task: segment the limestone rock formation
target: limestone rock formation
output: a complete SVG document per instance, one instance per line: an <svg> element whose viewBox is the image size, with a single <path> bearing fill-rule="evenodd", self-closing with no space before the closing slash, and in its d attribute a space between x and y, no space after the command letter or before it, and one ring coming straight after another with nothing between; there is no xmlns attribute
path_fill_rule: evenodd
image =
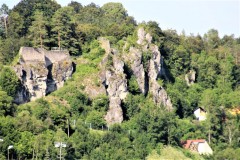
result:
<svg viewBox="0 0 240 160"><path fill-rule="evenodd" d="M185 76L185 79L187 83L188 87L189 86L193 85L196 79L196 72L194 70L190 70L189 73L188 72Z"/></svg>
<svg viewBox="0 0 240 160"><path fill-rule="evenodd" d="M58 51L60 50L52 51L47 51L44 49L35 49L31 47L21 47L19 54L20 56L19 65L15 66L14 68L17 74L23 85L22 90L20 90L15 99L15 102L20 104L31 100L31 101L44 96L47 94L52 92L63 86L64 82L72 75L73 69L72 62L69 55L67 51Z"/></svg>
<svg viewBox="0 0 240 160"><path fill-rule="evenodd" d="M102 65L105 65L105 70L101 71L100 78L105 87L110 101L109 108L109 109L106 116L105 115L105 119L108 125L110 125L116 123L121 123L123 120L123 112L121 106L121 101L126 97L128 93L127 88L127 81L126 76L124 73L124 62L120 60L120 58L117 53L116 51L112 50L112 52L108 54ZM109 65L111 66L107 66L107 65Z"/></svg>
<svg viewBox="0 0 240 160"><path fill-rule="evenodd" d="M108 125L110 125L116 123L121 123L123 120L123 112L121 106L121 99L117 97L112 97L108 100L110 100L109 109L106 116L105 115L105 120L106 120Z"/></svg>
<svg viewBox="0 0 240 160"><path fill-rule="evenodd" d="M131 47L128 54L125 57L124 55L124 59L128 65L129 63L130 65L130 67L137 80L138 84L140 89L143 94L146 94L148 89L147 83L145 79L146 78L143 65L142 62L142 53L139 49L132 47Z"/></svg>
<svg viewBox="0 0 240 160"><path fill-rule="evenodd" d="M143 94L145 94L149 93L153 95L153 99L155 103L160 104L162 104L170 110L172 109L172 104L170 98L167 94L164 88L158 84L157 79L161 76L165 75L165 71L163 67L163 58L157 46L153 44L152 43L152 38L150 34L145 32L144 28L139 28L138 33L138 37L137 44L140 46L136 47L132 47L129 49L129 53L127 53L127 55L123 57L127 64L130 64L131 69L137 80L140 89ZM150 55L151 58L147 61L148 66L145 66L145 71L144 69L143 60L143 56L144 52Z"/></svg>

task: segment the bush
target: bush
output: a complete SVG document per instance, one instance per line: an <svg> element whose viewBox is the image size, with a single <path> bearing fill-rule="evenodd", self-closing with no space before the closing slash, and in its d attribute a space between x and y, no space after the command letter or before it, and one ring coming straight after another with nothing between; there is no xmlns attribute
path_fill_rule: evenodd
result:
<svg viewBox="0 0 240 160"><path fill-rule="evenodd" d="M137 80L135 76L133 76L129 79L128 84L128 88L129 92L130 92L135 95L136 94L142 93L141 92L141 91L138 84Z"/></svg>
<svg viewBox="0 0 240 160"><path fill-rule="evenodd" d="M94 129L98 129L102 127L103 125L104 127L106 123L103 117L104 117L104 113L102 112L97 111L93 110L95 111L91 111L88 115L86 119L87 123L91 123L92 128Z"/></svg>

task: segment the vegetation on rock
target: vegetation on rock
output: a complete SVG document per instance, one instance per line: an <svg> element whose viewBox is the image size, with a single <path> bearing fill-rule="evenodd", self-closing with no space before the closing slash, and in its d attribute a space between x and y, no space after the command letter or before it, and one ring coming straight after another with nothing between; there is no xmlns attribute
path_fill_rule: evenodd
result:
<svg viewBox="0 0 240 160"><path fill-rule="evenodd" d="M236 38L232 35L220 38L216 29L209 30L204 36L179 34L174 30L162 30L156 22L152 21L137 25L133 17L129 16L125 8L119 3L108 3L100 7L94 3L84 6L77 2L73 1L66 7L62 7L53 0L22 0L10 11L5 4L0 8L0 12L8 14L7 27L0 21L0 139L0 159L6 159L8 154L8 146L13 144L14 148L9 151L13 159L56 159L59 155L59 148L54 147L55 142L66 142L66 147L62 148L62 156L66 159L179 159L236 159L240 156L239 143L240 129L240 114L231 114L231 110L240 106L240 38ZM157 45L163 59L162 66L166 72L164 76L157 75L158 86L165 87L173 105L173 111L169 112L166 108L153 102L151 94L142 95L137 79L130 68L130 64L124 64L124 74L126 74L128 94L121 104L124 119L123 123L108 126L104 118L109 108L110 99L103 88L108 86L99 79L102 69L113 69L115 55L128 56L131 47L140 48L137 42L137 31L138 27L142 27L152 36L152 44ZM64 87L38 100L17 106L14 102L14 97L18 93L20 82L12 69L15 57L18 57L18 49L23 45L33 47L68 49L76 66L74 75L65 83ZM182 148L181 141L190 139L206 139L214 151L212 155L197 155ZM119 52L107 54L97 39L100 36L109 38L111 45L116 48ZM207 112L207 120L202 122L197 121L193 114L196 107L203 107ZM145 73L149 65L149 60L154 57L153 53L143 51L141 59ZM192 70L196 72L196 78L192 85L188 86L184 76Z"/></svg>

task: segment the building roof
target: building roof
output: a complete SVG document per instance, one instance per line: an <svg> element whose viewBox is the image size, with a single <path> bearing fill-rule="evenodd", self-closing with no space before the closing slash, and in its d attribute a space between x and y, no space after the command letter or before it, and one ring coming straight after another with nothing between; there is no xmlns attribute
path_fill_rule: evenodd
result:
<svg viewBox="0 0 240 160"><path fill-rule="evenodd" d="M194 110L197 110L199 109L205 112L207 111L202 107L199 107Z"/></svg>
<svg viewBox="0 0 240 160"><path fill-rule="evenodd" d="M199 139L195 140L189 140L185 141L182 143L184 148L186 149L190 149L189 148L192 142L193 143L198 143L196 144L200 143L203 143L207 140L203 139Z"/></svg>

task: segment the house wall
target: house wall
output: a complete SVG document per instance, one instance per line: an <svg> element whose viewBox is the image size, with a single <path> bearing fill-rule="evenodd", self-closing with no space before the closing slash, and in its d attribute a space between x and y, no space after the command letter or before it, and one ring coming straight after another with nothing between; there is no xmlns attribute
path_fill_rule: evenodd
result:
<svg viewBox="0 0 240 160"><path fill-rule="evenodd" d="M199 121L207 120L206 119L206 113L200 110L202 109L198 108L195 112L194 110L194 114Z"/></svg>
<svg viewBox="0 0 240 160"><path fill-rule="evenodd" d="M213 151L212 150L206 141L203 143L199 143L198 146L198 150L199 154L207 154L205 155L213 154Z"/></svg>

